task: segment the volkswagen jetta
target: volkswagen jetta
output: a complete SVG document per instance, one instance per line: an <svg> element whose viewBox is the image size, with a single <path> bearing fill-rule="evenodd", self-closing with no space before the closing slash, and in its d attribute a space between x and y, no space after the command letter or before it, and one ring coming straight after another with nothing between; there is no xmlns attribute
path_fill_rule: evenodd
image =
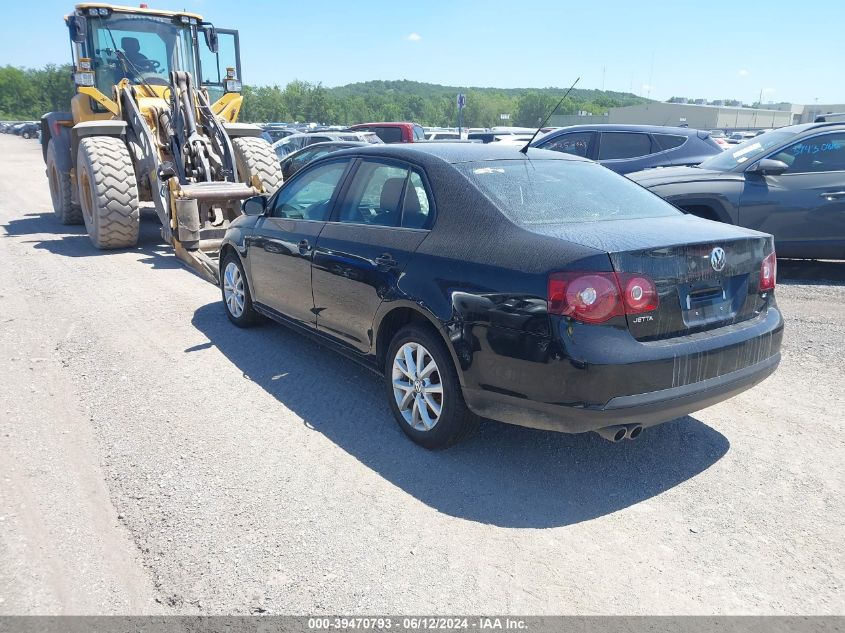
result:
<svg viewBox="0 0 845 633"><path fill-rule="evenodd" d="M775 300L776 259L770 235L685 215L652 193L591 161L558 152L491 145L436 144L382 145L341 150L308 164L271 197L249 198L225 235L220 262L222 297L229 319L238 326L252 325L262 315L312 335L382 374L389 404L402 431L428 448L445 447L472 432L480 418L574 433L596 430L611 441L636 437L643 429L710 405L749 388L773 372L779 362L783 322Z"/></svg>

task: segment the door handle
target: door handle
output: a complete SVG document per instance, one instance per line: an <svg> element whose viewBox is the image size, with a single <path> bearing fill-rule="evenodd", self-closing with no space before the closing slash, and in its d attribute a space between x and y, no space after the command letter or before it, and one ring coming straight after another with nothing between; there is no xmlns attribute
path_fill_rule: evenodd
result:
<svg viewBox="0 0 845 633"><path fill-rule="evenodd" d="M301 255L307 255L311 248L310 244L308 240L302 239L298 244L298 250Z"/></svg>
<svg viewBox="0 0 845 633"><path fill-rule="evenodd" d="M820 198L821 197L827 200L832 200L845 197L845 191L833 191L831 192L827 192L820 194Z"/></svg>
<svg viewBox="0 0 845 633"><path fill-rule="evenodd" d="M384 270L389 270L395 267L397 263L395 259L389 253L385 253L374 260L378 268Z"/></svg>

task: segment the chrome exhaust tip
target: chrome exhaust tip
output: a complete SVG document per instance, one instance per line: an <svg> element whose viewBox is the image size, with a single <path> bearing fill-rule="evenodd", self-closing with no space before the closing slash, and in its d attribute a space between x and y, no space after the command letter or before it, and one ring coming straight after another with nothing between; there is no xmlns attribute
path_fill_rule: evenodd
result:
<svg viewBox="0 0 845 633"><path fill-rule="evenodd" d="M627 427L623 425L614 425L598 429L595 432L605 439L614 443L618 442L627 437L628 433Z"/></svg>
<svg viewBox="0 0 845 633"><path fill-rule="evenodd" d="M643 430L643 426L640 424L632 424L627 426L627 431L626 438L630 440L637 439L641 434Z"/></svg>

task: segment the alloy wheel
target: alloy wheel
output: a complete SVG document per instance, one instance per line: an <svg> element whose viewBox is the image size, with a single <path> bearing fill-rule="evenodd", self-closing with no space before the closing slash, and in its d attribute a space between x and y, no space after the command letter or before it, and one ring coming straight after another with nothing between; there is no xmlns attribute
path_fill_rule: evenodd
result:
<svg viewBox="0 0 845 633"><path fill-rule="evenodd" d="M224 299L228 310L233 317L238 318L243 314L245 303L245 290L243 277L239 268L235 262L229 262L226 266L223 279L223 285Z"/></svg>
<svg viewBox="0 0 845 633"><path fill-rule="evenodd" d="M398 408L405 421L414 429L420 431L429 431L435 427L441 416L444 399L443 385L438 367L430 352L421 344L414 342L407 342L398 349L392 364L392 381L394 397Z"/></svg>

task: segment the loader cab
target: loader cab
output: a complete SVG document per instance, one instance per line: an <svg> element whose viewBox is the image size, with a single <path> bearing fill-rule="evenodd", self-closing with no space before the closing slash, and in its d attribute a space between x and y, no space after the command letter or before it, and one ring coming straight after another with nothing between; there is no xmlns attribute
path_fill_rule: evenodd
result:
<svg viewBox="0 0 845 633"><path fill-rule="evenodd" d="M209 100L212 104L226 92L238 92L240 88L240 57L237 31L217 29L197 14L121 8L100 4L77 5L73 15L67 18L77 69L91 72L77 80L77 85L91 85L104 95L111 97L115 85L125 78L132 84L150 86L169 86L171 71L188 71L194 79L209 91Z"/></svg>

